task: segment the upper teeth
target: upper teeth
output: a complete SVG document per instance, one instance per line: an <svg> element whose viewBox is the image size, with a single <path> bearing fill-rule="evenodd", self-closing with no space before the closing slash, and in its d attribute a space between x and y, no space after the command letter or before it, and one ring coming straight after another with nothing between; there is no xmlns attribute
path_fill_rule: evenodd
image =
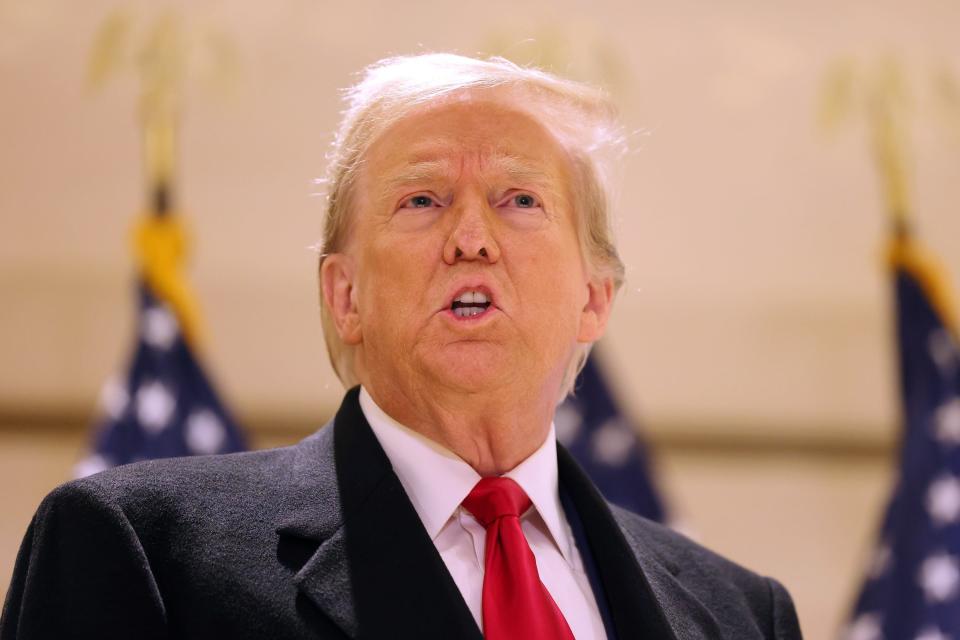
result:
<svg viewBox="0 0 960 640"><path fill-rule="evenodd" d="M490 301L485 293L478 291L470 291L462 294L454 300L466 304L473 304L471 303L484 304Z"/></svg>

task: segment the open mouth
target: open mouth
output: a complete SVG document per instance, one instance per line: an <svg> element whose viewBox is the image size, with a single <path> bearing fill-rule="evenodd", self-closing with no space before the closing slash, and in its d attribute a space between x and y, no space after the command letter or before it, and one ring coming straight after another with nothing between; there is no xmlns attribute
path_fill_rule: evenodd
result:
<svg viewBox="0 0 960 640"><path fill-rule="evenodd" d="M489 295L481 291L472 290L474 291L466 291L457 296L452 302L450 309L454 316L461 318L467 318L477 316L484 313L492 304Z"/></svg>

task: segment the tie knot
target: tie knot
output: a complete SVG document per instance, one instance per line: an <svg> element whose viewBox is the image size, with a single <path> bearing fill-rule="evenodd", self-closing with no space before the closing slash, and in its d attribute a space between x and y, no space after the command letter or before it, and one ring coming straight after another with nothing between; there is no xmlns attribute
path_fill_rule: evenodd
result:
<svg viewBox="0 0 960 640"><path fill-rule="evenodd" d="M491 477L481 479L463 502L463 506L486 528L499 518L507 516L518 517L531 506L531 501L523 490L514 480L504 477Z"/></svg>

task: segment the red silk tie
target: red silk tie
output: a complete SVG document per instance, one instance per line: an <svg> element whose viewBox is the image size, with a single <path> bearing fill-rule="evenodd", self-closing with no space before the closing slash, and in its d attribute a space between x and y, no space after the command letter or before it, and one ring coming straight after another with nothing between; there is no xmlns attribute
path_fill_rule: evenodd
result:
<svg viewBox="0 0 960 640"><path fill-rule="evenodd" d="M574 640L574 636L561 612L539 577L534 555L521 529L519 518L531 505L531 501L520 486L511 478L482 478L462 504L486 529L485 558L485 570L482 594L482 613L485 639L490 640Z"/></svg>

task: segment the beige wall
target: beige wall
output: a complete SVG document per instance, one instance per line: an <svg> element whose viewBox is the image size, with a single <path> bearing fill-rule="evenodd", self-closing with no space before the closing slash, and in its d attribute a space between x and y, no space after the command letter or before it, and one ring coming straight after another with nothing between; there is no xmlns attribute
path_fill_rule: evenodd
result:
<svg viewBox="0 0 960 640"><path fill-rule="evenodd" d="M809 638L828 638L843 615L891 476L886 459L897 419L888 289L880 258L885 228L861 122L830 140L817 127L817 98L827 65L843 55L871 61L890 51L902 58L911 88L912 198L923 235L960 281L960 125L935 100L930 79L938 68L960 69L960 5L936 2L661 2L489 1L482 12L424 2L178 2L197 34L213 27L231 35L239 57L238 80L226 98L197 81L191 87L182 136L181 197L195 235L192 275L206 315L205 359L234 409L265 444L293 438L322 422L342 393L325 359L317 318L313 254L306 249L319 235L322 200L311 195L338 112L336 93L361 66L387 54L436 49L501 53L523 60L542 60L573 76L605 83L620 104L635 149L625 162L616 219L629 277L604 347L620 396L658 445L664 485L688 524L705 542L758 570L781 577L795 594ZM93 33L112 8L125 5L142 24L156 15L157 2L4 0L0 2L0 500L0 582L6 582L18 537L43 493L69 476L101 383L127 358L132 311L128 231L141 202L134 82L127 77L95 95L82 82Z"/></svg>
<svg viewBox="0 0 960 640"><path fill-rule="evenodd" d="M184 119L180 188L196 241L192 275L206 311L209 360L233 402L244 412L283 413L307 419L340 394L325 360L316 319L314 256L307 248L319 235L322 198L312 197L339 107L335 94L362 65L390 53L435 49L511 53L523 60L543 56L572 75L606 83L621 106L634 149L625 162L616 218L628 278L608 337L629 408L656 424L721 424L738 431L777 430L810 437L873 438L894 423L886 281L880 261L885 227L861 121L830 141L817 127L817 100L827 65L843 55L874 61L888 51L900 52L914 90L912 195L923 236L960 276L960 216L955 215L960 169L958 139L933 98L931 77L939 67L960 68L955 26L960 20L960 4L814 1L783 8L760 1L580 4L494 1L476 17L424 3L323 3L287 0L266 6L252 2L182 3L197 32L212 25L232 35L239 57L239 80L227 98L194 81ZM9 406L88 406L104 377L121 363L129 314L130 261L126 235L141 203L134 82L126 77L96 94L84 86L84 66L94 32L117 1L6 0L0 11L1 140L0 329L0 403ZM148 25L157 2L125 3Z"/></svg>

